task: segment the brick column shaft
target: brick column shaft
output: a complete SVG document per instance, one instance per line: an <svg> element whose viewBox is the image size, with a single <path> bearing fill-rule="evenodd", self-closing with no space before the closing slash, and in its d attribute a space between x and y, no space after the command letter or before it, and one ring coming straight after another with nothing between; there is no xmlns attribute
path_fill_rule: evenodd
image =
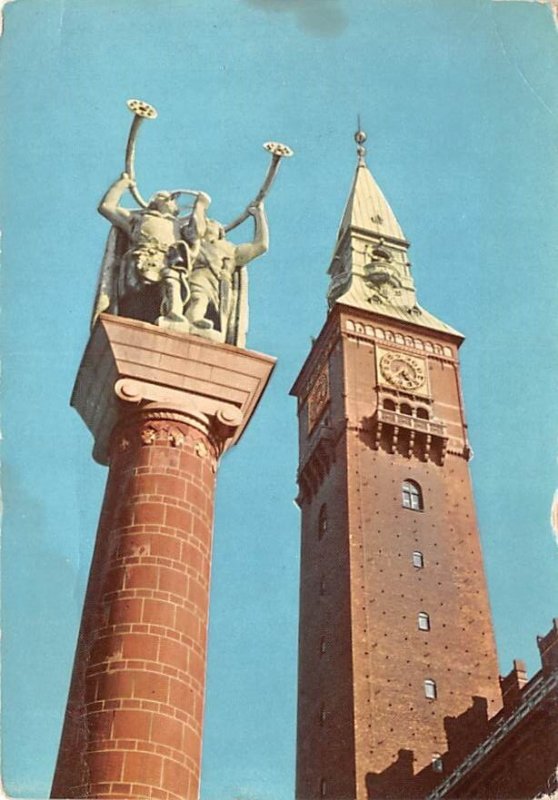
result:
<svg viewBox="0 0 558 800"><path fill-rule="evenodd" d="M196 800L199 792L214 489L217 451L214 442L195 420L176 412L148 409L126 413L114 430L110 446L110 470L90 575L52 796L56 798L159 798L163 800Z"/></svg>
<svg viewBox="0 0 558 800"><path fill-rule="evenodd" d="M101 313L90 337L75 382L71 401L94 437L93 458L110 469L86 596L51 798L199 800L212 526L217 458L237 442L248 424L276 363L268 356L199 337L175 333L141 321Z"/></svg>

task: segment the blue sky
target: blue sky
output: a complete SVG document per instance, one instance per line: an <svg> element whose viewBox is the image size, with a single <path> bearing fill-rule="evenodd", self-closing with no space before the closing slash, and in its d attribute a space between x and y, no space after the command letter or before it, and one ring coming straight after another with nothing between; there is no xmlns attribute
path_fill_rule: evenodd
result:
<svg viewBox="0 0 558 800"><path fill-rule="evenodd" d="M219 476L214 556L202 800L287 800L293 794L298 581L299 515L295 506L296 408L287 393L325 317L326 270L355 164L353 135L358 111L368 134L368 163L412 244L411 257L420 303L468 336L461 352L465 400L475 457L472 469L502 672L508 672L513 657L526 658L531 674L539 667L534 636L547 632L555 613L557 553L548 518L556 482L557 296L558 49L550 10L541 4L479 0L277 0L17 0L5 7L5 29L0 44L0 224L2 231L2 451L4 511L2 550L2 770L7 792L18 797L46 798L53 770L90 557L106 474L91 458L91 437L68 402L84 345L107 224L94 210L101 195L121 170L130 118L125 99L139 96L158 107L159 119L144 124L138 144L137 170L141 193L190 185L213 196L213 215L226 222L241 211L257 190L269 161L260 144L270 139L288 142L297 155L283 166L268 203L271 252L250 267L251 322L248 346L279 358L273 381L240 445L223 460Z"/></svg>

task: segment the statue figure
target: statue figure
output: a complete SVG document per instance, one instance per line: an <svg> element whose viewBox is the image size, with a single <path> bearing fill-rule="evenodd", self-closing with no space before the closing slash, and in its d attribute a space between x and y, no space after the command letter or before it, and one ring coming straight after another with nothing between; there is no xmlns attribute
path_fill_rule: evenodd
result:
<svg viewBox="0 0 558 800"><path fill-rule="evenodd" d="M245 265L268 250L268 229L263 202L278 169L281 158L293 155L286 145L268 141L263 147L273 156L263 184L253 202L234 220L226 226L207 218L207 210L211 201L207 193L186 189L156 192L147 203L138 191L134 171L135 144L139 127L144 119L154 119L158 112L144 101L130 100L127 105L134 115L128 139L124 173L108 188L97 210L113 224L102 263L93 315L93 325L100 313L105 312L142 320L178 332L199 335L215 341L244 346L247 323L247 278ZM252 242L237 245L226 239L226 233L244 222L249 216L253 216L255 228ZM195 197L187 213L182 213L177 200L181 194ZM140 207L131 209L120 204L128 190Z"/></svg>
<svg viewBox="0 0 558 800"><path fill-rule="evenodd" d="M133 179L125 171L109 188L97 208L115 227L110 236L102 272L100 290L94 314L106 311L154 323L161 318L170 321L185 322L184 309L189 297L188 276L197 253L205 223L205 212L210 202L208 195L198 191L191 216L185 220L180 218L175 192L160 191L153 196L144 208L130 210L120 205L122 195L133 186ZM188 243L182 233L186 228L189 239Z"/></svg>
<svg viewBox="0 0 558 800"><path fill-rule="evenodd" d="M189 278L190 297L184 313L194 329L214 340L244 346L247 323L247 278L245 265L267 251L269 244L268 225L262 201L246 209L254 219L255 226L253 242L236 245L226 239L224 226L214 220L207 220L203 228L194 218L194 233L199 235L200 230L204 230L200 239L193 244L197 252Z"/></svg>

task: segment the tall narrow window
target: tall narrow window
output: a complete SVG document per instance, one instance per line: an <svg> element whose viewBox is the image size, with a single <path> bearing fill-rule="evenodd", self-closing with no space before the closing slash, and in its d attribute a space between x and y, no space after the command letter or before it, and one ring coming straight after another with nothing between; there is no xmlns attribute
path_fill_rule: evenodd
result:
<svg viewBox="0 0 558 800"><path fill-rule="evenodd" d="M323 504L320 509L318 523L318 538L321 540L326 533L328 529L328 525L327 508L326 504Z"/></svg>
<svg viewBox="0 0 558 800"><path fill-rule="evenodd" d="M420 612L418 615L418 626L419 630L426 631L430 631L430 620L429 615L425 612Z"/></svg>
<svg viewBox="0 0 558 800"><path fill-rule="evenodd" d="M424 682L424 689L425 697L434 701L437 697L437 689L436 682L431 679L426 679Z"/></svg>
<svg viewBox="0 0 558 800"><path fill-rule="evenodd" d="M323 635L320 640L320 653L321 655L325 654L327 647L326 639Z"/></svg>
<svg viewBox="0 0 558 800"><path fill-rule="evenodd" d="M433 771L439 773L443 772L443 761L442 756L438 753L434 753L432 757L432 767Z"/></svg>
<svg viewBox="0 0 558 800"><path fill-rule="evenodd" d="M325 779L321 779L320 784L320 797L325 797L327 792L327 785Z"/></svg>
<svg viewBox="0 0 558 800"><path fill-rule="evenodd" d="M414 567L421 570L424 566L424 558L422 552L418 551L414 551L412 555L412 562Z"/></svg>
<svg viewBox="0 0 558 800"><path fill-rule="evenodd" d="M419 484L414 481L409 480L405 480L402 485L402 504L404 508L415 510L423 510L423 501L422 492Z"/></svg>

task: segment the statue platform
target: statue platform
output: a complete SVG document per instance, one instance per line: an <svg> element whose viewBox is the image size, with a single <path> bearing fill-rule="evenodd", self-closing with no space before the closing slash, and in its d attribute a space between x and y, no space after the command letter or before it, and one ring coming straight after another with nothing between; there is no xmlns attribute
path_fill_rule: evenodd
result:
<svg viewBox="0 0 558 800"><path fill-rule="evenodd" d="M200 425L219 432L225 450L237 442L250 419L271 375L276 361L272 357L226 344L212 342L202 337L179 333L144 322L102 313L92 332L80 366L71 401L95 438L93 456L100 464L108 464L111 433L125 408L155 404L186 413Z"/></svg>

